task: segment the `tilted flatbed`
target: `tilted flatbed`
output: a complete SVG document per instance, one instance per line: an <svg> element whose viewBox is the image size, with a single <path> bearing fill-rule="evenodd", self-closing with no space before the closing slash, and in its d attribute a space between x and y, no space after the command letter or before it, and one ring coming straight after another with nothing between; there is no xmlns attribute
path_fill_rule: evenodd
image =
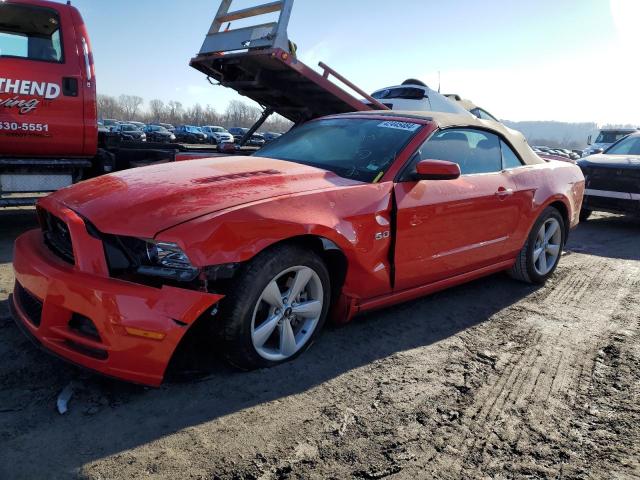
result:
<svg viewBox="0 0 640 480"><path fill-rule="evenodd" d="M323 63L318 64L324 70L322 74L303 63L297 56L295 44L288 39L287 28L294 0L282 0L241 10L230 12L231 0L223 0L198 55L191 60L190 65L221 85L230 88L260 104L265 109L259 125L273 112L277 113L297 124L320 116L348 112L387 108ZM270 23L230 30L231 22L276 12L280 12L278 20ZM329 79L331 75L367 100L367 104ZM222 29L226 22L228 27Z"/></svg>

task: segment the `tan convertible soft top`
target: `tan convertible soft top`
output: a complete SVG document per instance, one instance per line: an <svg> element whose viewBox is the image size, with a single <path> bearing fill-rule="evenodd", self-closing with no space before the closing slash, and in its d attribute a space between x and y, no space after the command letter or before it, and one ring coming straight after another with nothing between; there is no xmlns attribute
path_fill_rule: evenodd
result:
<svg viewBox="0 0 640 480"><path fill-rule="evenodd" d="M515 130L508 128L501 123L488 120L480 119L471 114L467 115L427 111L403 111L395 110L391 111L383 110L378 111L370 111L353 113L359 115L376 115L414 117L433 120L440 128L459 127L472 127L494 131L495 132L506 139L517 152L523 161L528 165L540 164L545 163L531 148L522 134Z"/></svg>

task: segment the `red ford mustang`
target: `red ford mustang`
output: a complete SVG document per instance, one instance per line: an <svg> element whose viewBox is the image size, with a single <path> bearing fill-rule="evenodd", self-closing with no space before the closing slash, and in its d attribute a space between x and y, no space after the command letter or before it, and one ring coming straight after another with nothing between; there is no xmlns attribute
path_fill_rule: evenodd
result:
<svg viewBox="0 0 640 480"><path fill-rule="evenodd" d="M397 303L502 270L523 281L542 283L554 272L570 228L577 225L585 183L580 168L568 163L541 160L520 135L497 123L464 116L436 113L372 112L327 117L299 126L250 157L213 158L139 168L96 178L59 191L41 200L37 208L41 227L17 238L14 261L16 284L11 306L19 326L48 350L68 360L104 374L149 385L160 385L169 361L186 331L197 322L206 322L212 334L222 337L225 355L232 364L245 369L274 365L294 358L310 346L328 317L344 322L358 313Z"/></svg>

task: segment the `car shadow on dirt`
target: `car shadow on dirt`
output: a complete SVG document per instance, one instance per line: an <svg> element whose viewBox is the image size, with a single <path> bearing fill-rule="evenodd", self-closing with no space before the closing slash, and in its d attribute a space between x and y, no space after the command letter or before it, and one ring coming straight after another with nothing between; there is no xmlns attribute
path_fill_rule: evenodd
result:
<svg viewBox="0 0 640 480"><path fill-rule="evenodd" d="M589 220L580 224L578 229L572 233L567 248L569 252L583 253L596 256L629 260L640 260L640 248L636 247L640 244L640 218L621 215L595 213Z"/></svg>
<svg viewBox="0 0 640 480"><path fill-rule="evenodd" d="M50 464L53 471L75 471L87 462L142 445L191 426L202 424L253 406L270 402L307 391L352 370L409 350L429 345L485 322L493 315L535 291L535 287L513 281L502 273L415 301L356 318L352 323L342 326L328 326L312 348L295 361L274 368L249 372L237 372L209 352L201 351L193 357L200 357L200 367L188 373L189 381L172 381L155 390L139 387L85 373L35 348L23 338L15 325L4 324L0 331L2 342L12 342L19 352L10 371L6 365L0 369L0 404L10 407L16 391L29 393L17 408L21 412L13 418L1 417L0 453L10 447L13 456L4 460L27 459L35 445L47 445L47 450L39 453L39 464ZM54 412L55 395L71 381L75 384L75 394L69 405L70 412L63 417ZM7 300L0 302L0 312L8 311ZM69 449L69 445L83 446Z"/></svg>

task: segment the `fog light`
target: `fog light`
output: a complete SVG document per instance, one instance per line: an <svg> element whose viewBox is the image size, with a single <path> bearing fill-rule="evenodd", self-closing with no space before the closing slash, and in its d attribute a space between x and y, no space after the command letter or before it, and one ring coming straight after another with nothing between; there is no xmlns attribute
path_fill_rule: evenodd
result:
<svg viewBox="0 0 640 480"><path fill-rule="evenodd" d="M68 323L69 328L74 331L82 335L98 342L101 342L101 338L99 334L97 329L92 321L88 318L84 316L74 312L71 319Z"/></svg>

